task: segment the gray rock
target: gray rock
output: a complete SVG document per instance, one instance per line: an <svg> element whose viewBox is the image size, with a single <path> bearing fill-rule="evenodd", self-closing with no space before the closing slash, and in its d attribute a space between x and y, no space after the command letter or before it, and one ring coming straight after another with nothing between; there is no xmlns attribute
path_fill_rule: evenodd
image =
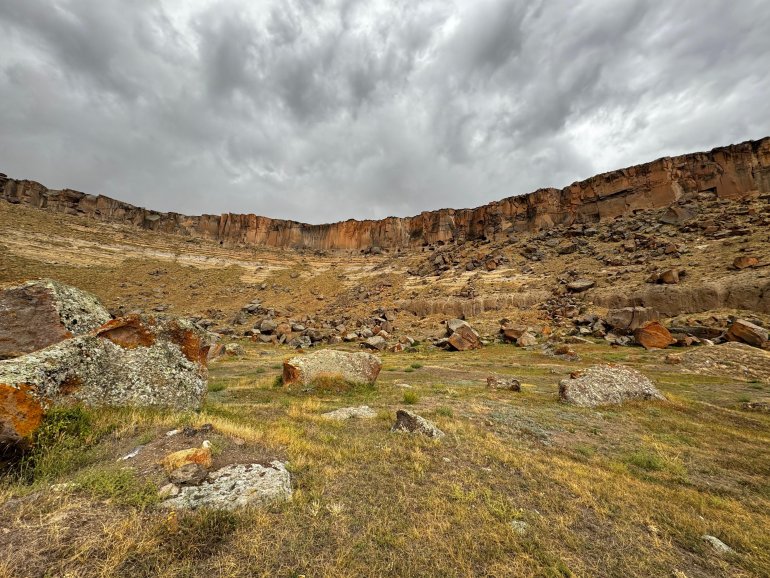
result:
<svg viewBox="0 0 770 578"><path fill-rule="evenodd" d="M396 414L396 422L391 428L390 432L397 432L418 433L429 437L438 439L444 437L445 434L431 422L415 413L407 410L398 410Z"/></svg>
<svg viewBox="0 0 770 578"><path fill-rule="evenodd" d="M730 547L726 544L717 538L713 536L709 535L704 535L700 538L709 543L718 554L722 555L726 555L735 554L735 550Z"/></svg>
<svg viewBox="0 0 770 578"><path fill-rule="evenodd" d="M501 389L515 391L521 391L521 384L516 378L508 378L496 376L489 376L487 379L487 387L494 389Z"/></svg>
<svg viewBox="0 0 770 578"><path fill-rule="evenodd" d="M607 314L605 319L607 323L611 328L622 331L633 331L651 321L659 321L660 317L659 313L650 307L628 307L616 309L610 309Z"/></svg>
<svg viewBox="0 0 770 578"><path fill-rule="evenodd" d="M244 347L237 343L230 343L225 346L225 354L232 356L243 356L245 353Z"/></svg>
<svg viewBox="0 0 770 578"><path fill-rule="evenodd" d="M367 405L363 405L358 407L352 407L342 408L322 414L322 417L326 419L341 421L353 418L366 419L375 418L378 414Z"/></svg>
<svg viewBox="0 0 770 578"><path fill-rule="evenodd" d="M295 357L284 362L283 373L283 379L285 386L297 383L304 385L311 385L318 377L335 377L351 383L374 384L378 376L382 366L380 359L373 354L362 352L354 353L329 349L325 349L308 354Z"/></svg>
<svg viewBox="0 0 770 578"><path fill-rule="evenodd" d="M380 335L376 335L365 340L362 345L368 348L379 351L383 350L387 344L386 339Z"/></svg>
<svg viewBox="0 0 770 578"><path fill-rule="evenodd" d="M282 462L274 461L267 466L256 464L235 464L224 467L209 474L208 479L198 486L189 486L180 488L179 494L162 502L160 506L170 509L191 509L206 508L218 510L232 510L249 506L261 506L288 500L292 495L290 475Z"/></svg>
<svg viewBox="0 0 770 578"><path fill-rule="evenodd" d="M595 286L595 281L588 279L578 279L567 284L567 289L574 293L578 293L583 292Z"/></svg>
<svg viewBox="0 0 770 578"><path fill-rule="evenodd" d="M261 333L268 334L274 332L278 326L277 322L271 319L266 319L261 322L259 328Z"/></svg>
<svg viewBox="0 0 770 578"><path fill-rule="evenodd" d="M178 468L177 468L170 472L169 477L170 482L178 486L196 486L202 483L206 478L208 474L207 470L197 463L188 463Z"/></svg>
<svg viewBox="0 0 770 578"><path fill-rule="evenodd" d="M647 377L635 370L627 367L606 365L597 365L576 373L570 378L560 381L559 395L562 400L577 405L591 407L601 405L618 404L632 400L664 400L664 397Z"/></svg>

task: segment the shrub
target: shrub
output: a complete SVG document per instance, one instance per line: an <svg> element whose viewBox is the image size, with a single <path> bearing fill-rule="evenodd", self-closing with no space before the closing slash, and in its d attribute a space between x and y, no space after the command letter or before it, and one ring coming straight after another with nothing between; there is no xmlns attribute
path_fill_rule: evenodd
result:
<svg viewBox="0 0 770 578"><path fill-rule="evenodd" d="M416 363L412 363L410 367L413 369L419 369L423 367L423 364L418 362L414 362Z"/></svg>
<svg viewBox="0 0 770 578"><path fill-rule="evenodd" d="M419 395L415 392L410 391L406 391L403 395L403 403L411 405L417 403L419 399Z"/></svg>

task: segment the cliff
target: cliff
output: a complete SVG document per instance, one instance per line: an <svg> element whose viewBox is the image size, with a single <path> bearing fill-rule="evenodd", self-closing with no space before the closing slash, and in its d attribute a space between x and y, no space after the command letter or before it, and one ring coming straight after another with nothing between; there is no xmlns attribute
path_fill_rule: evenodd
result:
<svg viewBox="0 0 770 578"><path fill-rule="evenodd" d="M516 232L546 229L554 225L593 222L638 210L658 208L689 200L703 192L711 192L724 199L736 199L748 195L770 192L770 136L760 140L717 148L712 151L658 159L652 162L598 175L560 189L541 189L529 194L509 198L473 209L444 209L422 213L414 217L358 221L354 220L322 225L312 225L248 214L233 214L189 216L176 213L162 213L138 207L101 195L95 196L68 189L51 190L34 181L10 179L0 173L0 198L8 202L164 232L219 240L223 243L321 249L364 249L375 246L391 249L464 239L499 238Z"/></svg>

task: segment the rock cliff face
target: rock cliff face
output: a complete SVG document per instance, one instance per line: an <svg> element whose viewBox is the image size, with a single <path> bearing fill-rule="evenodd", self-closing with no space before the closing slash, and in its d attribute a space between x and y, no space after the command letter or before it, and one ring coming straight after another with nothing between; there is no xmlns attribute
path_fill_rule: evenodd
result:
<svg viewBox="0 0 770 578"><path fill-rule="evenodd" d="M487 238L496 239L520 232L544 229L560 224L594 222L643 209L659 208L694 198L700 193L709 192L727 200L770 192L770 136L763 139L715 149L709 152L662 158L652 162L599 175L560 189L541 189L529 194L509 198L473 209L444 209L423 213L414 217L359 221L352 220L324 225L313 225L246 214L235 214L188 216L176 213L161 213L141 208L101 195L96 196L71 190L50 190L35 181L10 179L0 174L0 198L8 202L106 221L130 224L151 230L212 239L228 244L263 245L278 247L325 249L364 249L376 246L391 249L441 242Z"/></svg>

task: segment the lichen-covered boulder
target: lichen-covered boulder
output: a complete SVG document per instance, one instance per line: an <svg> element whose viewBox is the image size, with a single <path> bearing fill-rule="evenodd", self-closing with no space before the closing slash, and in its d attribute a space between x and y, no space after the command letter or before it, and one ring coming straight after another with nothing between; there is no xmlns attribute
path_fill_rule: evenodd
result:
<svg viewBox="0 0 770 578"><path fill-rule="evenodd" d="M358 352L354 353L330 349L325 349L304 355L298 356L285 361L283 367L283 385L299 384L304 385L310 385L319 378L334 379L340 379L348 383L363 384L374 384L380 372L382 364L378 357L370 353Z"/></svg>
<svg viewBox="0 0 770 578"><path fill-rule="evenodd" d="M191 323L181 320L158 321L129 316L113 320L86 335L67 339L36 352L0 362L0 446L17 445L23 447L29 444L47 409L52 406L81 403L91 406L162 406L181 410L199 408L207 390L206 348L202 341L204 334Z"/></svg>
<svg viewBox="0 0 770 578"><path fill-rule="evenodd" d="M402 432L407 433L415 433L424 435L432 438L439 439L446 435L437 426L428 420L417 414L408 410L399 409L396 414L396 421L390 431L396 433Z"/></svg>
<svg viewBox="0 0 770 578"><path fill-rule="evenodd" d="M42 279L28 282L18 286L8 288L0 292L0 359L12 358L41 349L71 337L86 334L110 320L111 316L95 296L79 289L48 279Z"/></svg>
<svg viewBox="0 0 770 578"><path fill-rule="evenodd" d="M660 393L651 380L639 372L631 368L613 365L597 365L575 373L570 378L560 381L559 398L566 402L581 406L592 407L603 405L620 404L626 401L637 400L665 400L664 396Z"/></svg>

